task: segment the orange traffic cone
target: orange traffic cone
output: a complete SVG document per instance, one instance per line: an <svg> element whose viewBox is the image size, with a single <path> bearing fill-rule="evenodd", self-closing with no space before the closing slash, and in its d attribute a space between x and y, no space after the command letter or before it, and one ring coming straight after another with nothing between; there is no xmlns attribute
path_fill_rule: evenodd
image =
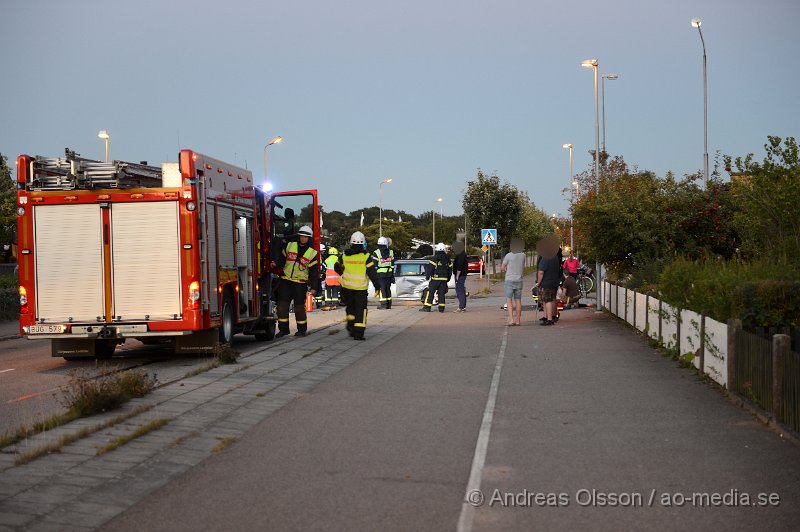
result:
<svg viewBox="0 0 800 532"><path fill-rule="evenodd" d="M313 312L314 303L314 299L312 294L311 293L307 293L305 304L305 308L306 312Z"/></svg>

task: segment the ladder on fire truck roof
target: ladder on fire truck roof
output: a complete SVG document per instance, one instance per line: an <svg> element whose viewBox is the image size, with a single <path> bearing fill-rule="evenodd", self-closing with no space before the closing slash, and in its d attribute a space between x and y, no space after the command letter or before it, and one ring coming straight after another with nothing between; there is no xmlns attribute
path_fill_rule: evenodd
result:
<svg viewBox="0 0 800 532"><path fill-rule="evenodd" d="M103 162L82 158L72 150L65 149L65 157L61 158L37 156L33 159L28 186L33 190L60 190L162 187L162 170L158 167L121 161Z"/></svg>

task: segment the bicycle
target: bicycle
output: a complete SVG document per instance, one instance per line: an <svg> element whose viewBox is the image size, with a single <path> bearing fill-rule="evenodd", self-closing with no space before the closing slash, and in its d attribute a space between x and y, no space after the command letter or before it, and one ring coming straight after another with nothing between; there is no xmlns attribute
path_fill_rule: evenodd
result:
<svg viewBox="0 0 800 532"><path fill-rule="evenodd" d="M588 267L581 267L578 269L577 282L578 286L581 293L581 298L585 300L590 292L594 287L594 280L592 277L593 270Z"/></svg>

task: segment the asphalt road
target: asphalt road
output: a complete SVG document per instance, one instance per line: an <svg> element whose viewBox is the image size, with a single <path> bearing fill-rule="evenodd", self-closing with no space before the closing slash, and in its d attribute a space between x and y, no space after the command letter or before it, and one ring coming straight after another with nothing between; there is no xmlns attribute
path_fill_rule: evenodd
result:
<svg viewBox="0 0 800 532"><path fill-rule="evenodd" d="M522 327L506 327L499 296L471 302L467 314L424 314L419 321L260 422L240 440L154 492L105 525L106 530L562 530L689 530L795 530L800 516L800 450L724 398L721 392L652 350L644 340L618 321L588 309L567 311L555 327L538 327L531 311L524 314ZM763 493L766 507L744 506L744 497L756 500Z"/></svg>

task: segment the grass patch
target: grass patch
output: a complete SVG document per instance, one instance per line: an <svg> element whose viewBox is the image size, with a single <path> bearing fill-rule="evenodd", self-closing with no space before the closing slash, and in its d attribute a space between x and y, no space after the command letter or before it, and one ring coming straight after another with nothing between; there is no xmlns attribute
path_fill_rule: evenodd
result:
<svg viewBox="0 0 800 532"><path fill-rule="evenodd" d="M174 448L180 445L190 438L198 435L199 433L197 430L192 432L178 437L170 443L170 448Z"/></svg>
<svg viewBox="0 0 800 532"><path fill-rule="evenodd" d="M38 447L26 453L17 456L13 462L17 465L21 465L29 462L43 455L61 451L63 447L96 432L117 424L148 411L152 408L152 405L140 405L129 412L115 417L105 422L82 428L75 433L64 435L54 442Z"/></svg>
<svg viewBox="0 0 800 532"><path fill-rule="evenodd" d="M212 452L216 454L220 452L229 446L237 441L237 439L233 437L219 437L219 436L215 438L219 441L212 449Z"/></svg>
<svg viewBox="0 0 800 532"><path fill-rule="evenodd" d="M69 382L62 390L61 404L68 409L68 415L73 415L79 417L89 416L117 408L134 397L143 397L154 389L157 382L156 376L136 370L131 370L119 372L114 368L100 368L100 373L94 377L88 370L81 368L69 371Z"/></svg>
<svg viewBox="0 0 800 532"><path fill-rule="evenodd" d="M104 446L98 448L96 454L98 456L102 455L114 450L123 445L137 438L145 435L162 427L168 423L171 419L161 418L157 418L136 428L132 433L118 437L114 439Z"/></svg>
<svg viewBox="0 0 800 532"><path fill-rule="evenodd" d="M236 364L239 354L228 345L220 345L214 348L214 358L208 364L187 372L184 376L184 378L190 378L227 364Z"/></svg>

